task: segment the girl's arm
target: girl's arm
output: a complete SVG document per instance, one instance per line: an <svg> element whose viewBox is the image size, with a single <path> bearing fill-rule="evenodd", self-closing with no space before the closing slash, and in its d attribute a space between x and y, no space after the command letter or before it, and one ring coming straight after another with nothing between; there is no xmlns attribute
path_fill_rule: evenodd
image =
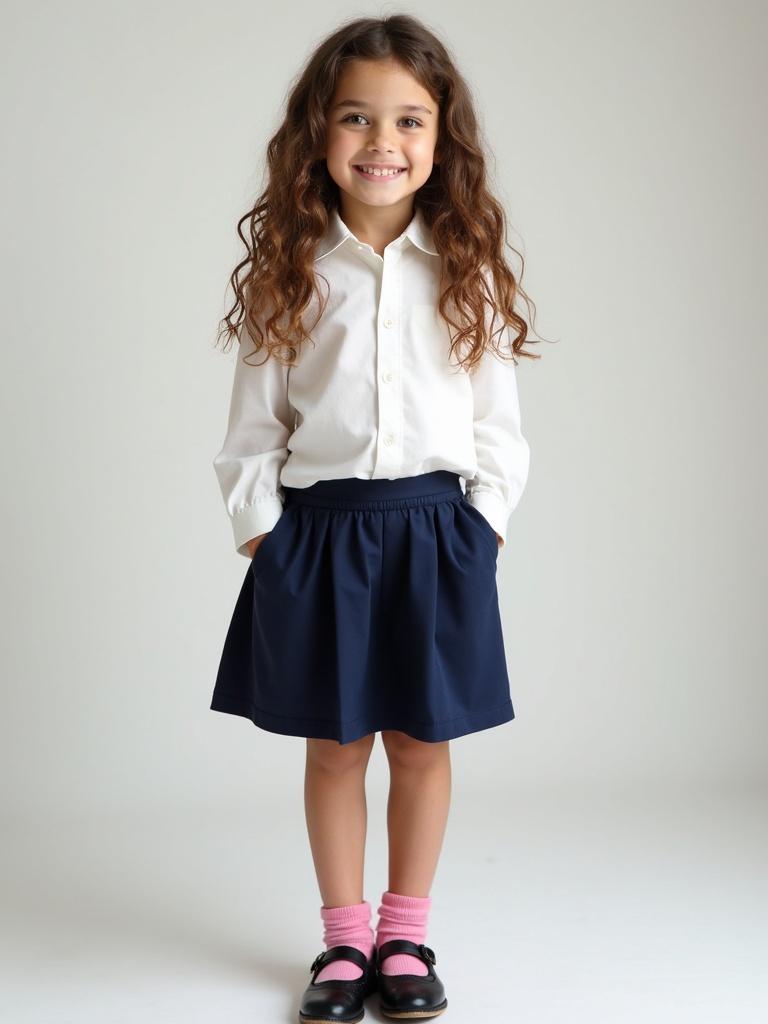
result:
<svg viewBox="0 0 768 1024"><path fill-rule="evenodd" d="M289 454L287 444L295 424L295 413L288 400L288 368L272 356L265 361L266 348L254 353L250 335L244 331L237 350L227 432L221 449L214 459L213 464L232 527L236 551L249 559L248 541L272 529L282 513L283 499L279 483L281 469ZM248 363L242 361L247 355Z"/></svg>
<svg viewBox="0 0 768 1024"><path fill-rule="evenodd" d="M522 433L515 365L511 358L511 344L504 346L503 337L509 337L510 328L506 327L500 346L506 357L502 360L492 349L486 350L474 373L469 374L474 396L474 434L478 470L474 477L466 482L466 497L485 517L496 531L501 547L506 543L507 523L524 490L528 476L530 459L529 445Z"/></svg>

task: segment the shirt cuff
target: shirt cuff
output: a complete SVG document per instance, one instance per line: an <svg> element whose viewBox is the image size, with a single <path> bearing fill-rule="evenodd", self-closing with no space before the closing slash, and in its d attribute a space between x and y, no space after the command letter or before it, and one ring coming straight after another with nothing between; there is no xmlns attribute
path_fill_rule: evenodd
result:
<svg viewBox="0 0 768 1024"><path fill-rule="evenodd" d="M274 527L283 512L283 503L279 496L275 495L262 498L249 505L237 510L231 519L235 545L237 552L247 558L251 557L247 548L247 543L258 535L268 532Z"/></svg>
<svg viewBox="0 0 768 1024"><path fill-rule="evenodd" d="M507 505L493 492L475 489L466 495L469 502L484 516L501 540L500 548L505 545L507 526L511 512Z"/></svg>

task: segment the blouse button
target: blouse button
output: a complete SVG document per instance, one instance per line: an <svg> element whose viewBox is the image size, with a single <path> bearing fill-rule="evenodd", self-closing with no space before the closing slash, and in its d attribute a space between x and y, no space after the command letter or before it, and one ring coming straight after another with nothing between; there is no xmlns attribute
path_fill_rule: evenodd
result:
<svg viewBox="0 0 768 1024"><path fill-rule="evenodd" d="M384 437L384 443L388 446L392 445L394 443L394 439L393 435L389 434Z"/></svg>
<svg viewBox="0 0 768 1024"><path fill-rule="evenodd" d="M382 374L382 376L384 381L388 382L392 381L394 375L390 372L388 371Z"/></svg>
<svg viewBox="0 0 768 1024"><path fill-rule="evenodd" d="M392 326L393 326L394 321L392 319L388 318L383 321L383 325L388 328Z"/></svg>

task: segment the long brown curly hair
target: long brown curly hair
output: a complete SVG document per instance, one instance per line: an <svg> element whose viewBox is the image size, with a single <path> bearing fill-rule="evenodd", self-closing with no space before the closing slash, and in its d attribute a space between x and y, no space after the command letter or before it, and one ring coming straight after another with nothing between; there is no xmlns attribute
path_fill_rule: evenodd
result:
<svg viewBox="0 0 768 1024"><path fill-rule="evenodd" d="M541 358L524 350L529 324L514 307L518 293L524 297L529 308L536 308L504 260L505 238L505 212L487 186L486 160L469 86L458 71L445 46L422 22L412 16L401 14L381 18L365 17L347 21L325 39L308 59L288 97L284 121L267 145L267 184L253 207L238 222L238 233L249 252L229 277L236 301L221 322L216 344L224 333L229 341L243 322L257 348L279 357L279 350L286 349L286 363L294 366L301 346L322 315L325 306L314 272L314 249L328 227L330 212L338 208L339 188L329 174L323 155L328 108L341 72L350 60L396 60L425 88L440 107L436 149L440 157L427 181L413 197L431 231L440 259L439 313L452 328L451 356L459 346L467 347L463 365L469 372L496 335L500 335L508 324L512 329L512 357ZM310 330L305 329L304 314L315 299L321 309ZM492 328L498 314L502 322L495 332L488 327Z"/></svg>

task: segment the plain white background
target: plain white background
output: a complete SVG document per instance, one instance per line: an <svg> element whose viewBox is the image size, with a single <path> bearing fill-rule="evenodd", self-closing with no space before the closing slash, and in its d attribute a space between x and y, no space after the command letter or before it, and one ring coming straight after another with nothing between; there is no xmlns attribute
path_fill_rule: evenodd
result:
<svg viewBox="0 0 768 1024"><path fill-rule="evenodd" d="M520 361L518 384L532 470L498 565L515 722L453 741L454 802L435 884L429 935L455 1022L496 1013L536 1022L757 1021L768 1013L762 956L766 940L766 401L765 6L759 3L598 3L350 5L345 4L4 2L2 63L3 527L2 763L3 935L0 1013L18 1023L293 1020L311 960L322 947L318 896L303 818L304 744L208 709L219 653L247 562L235 554L211 463L224 434L234 356L213 348L218 321L230 304L227 280L242 251L234 225L259 191L264 144L280 122L284 96L310 49L343 18L405 11L421 17L450 47L473 89L488 145L494 186L509 212L510 240L525 256L524 286L536 301L539 362ZM368 898L375 912L386 884L386 760L379 740L369 770Z"/></svg>

